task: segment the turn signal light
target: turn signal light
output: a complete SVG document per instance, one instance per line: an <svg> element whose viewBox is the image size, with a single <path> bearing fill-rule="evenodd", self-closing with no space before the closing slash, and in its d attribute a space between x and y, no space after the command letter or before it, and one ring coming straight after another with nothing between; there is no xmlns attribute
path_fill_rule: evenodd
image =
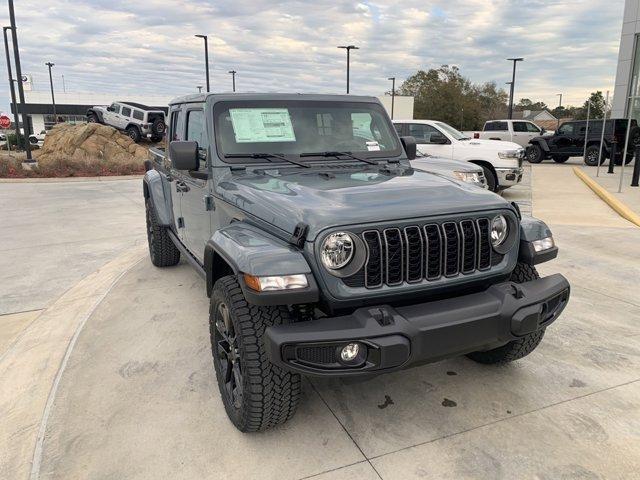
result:
<svg viewBox="0 0 640 480"><path fill-rule="evenodd" d="M267 276L261 277L252 275L245 273L243 278L247 286L253 290L258 292L275 291L308 288L308 281L305 274L299 274L279 276Z"/></svg>

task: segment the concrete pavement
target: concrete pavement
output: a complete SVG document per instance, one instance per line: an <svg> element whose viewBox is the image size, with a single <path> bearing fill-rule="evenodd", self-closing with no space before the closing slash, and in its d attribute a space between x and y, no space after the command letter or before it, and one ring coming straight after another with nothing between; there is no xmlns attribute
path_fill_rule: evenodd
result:
<svg viewBox="0 0 640 480"><path fill-rule="evenodd" d="M146 257L115 283L109 269L84 285L96 284L99 293L71 292L66 304L88 311L85 322L62 322L75 339L62 366L58 356L34 361L33 372L43 371L40 382L46 386L48 376L58 380L55 389L35 388L23 380L20 393L8 390L19 378L17 365L1 362L0 408L7 413L2 475L11 478L157 478L346 478L519 478L633 478L640 469L640 307L632 280L640 278L640 230L620 219L574 176L569 165L542 164L533 167L533 213L549 223L561 248L560 259L540 267L541 274L564 273L572 283L572 300L560 320L550 328L541 346L527 358L505 367L488 367L460 358L375 378L369 381L307 380L300 410L291 422L275 430L253 435L240 434L226 418L215 382L208 339L207 314L208 304L202 280L185 263L169 269L155 269ZM12 350L16 362L40 343L29 343L25 334L19 348ZM37 318L29 328L44 335ZM121 266L134 264L135 251ZM20 368L28 368L33 357L26 357ZM84 307L79 303L88 297L94 300Z"/></svg>

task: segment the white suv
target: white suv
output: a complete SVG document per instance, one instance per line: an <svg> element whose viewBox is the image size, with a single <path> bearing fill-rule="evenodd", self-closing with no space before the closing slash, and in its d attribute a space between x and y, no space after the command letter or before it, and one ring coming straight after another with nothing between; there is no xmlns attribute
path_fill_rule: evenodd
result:
<svg viewBox="0 0 640 480"><path fill-rule="evenodd" d="M95 106L89 109L87 113L87 121L90 122L100 123L111 126L127 133L130 138L136 142L145 137L154 142L160 141L164 136L166 129L165 115L164 111L148 107L140 104L129 102L115 102L108 106Z"/></svg>
<svg viewBox="0 0 640 480"><path fill-rule="evenodd" d="M522 179L523 171L522 164L525 150L516 143L500 141L472 139L444 122L428 120L392 120L400 136L413 136L416 140L418 151L427 154L449 159L467 161L483 168L488 188L496 193L519 183Z"/></svg>

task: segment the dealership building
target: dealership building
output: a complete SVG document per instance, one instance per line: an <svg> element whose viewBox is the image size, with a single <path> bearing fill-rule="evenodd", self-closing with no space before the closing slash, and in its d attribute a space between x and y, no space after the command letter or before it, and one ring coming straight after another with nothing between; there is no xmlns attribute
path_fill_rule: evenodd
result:
<svg viewBox="0 0 640 480"><path fill-rule="evenodd" d="M623 21L618 60L612 110L612 118L621 118L630 115L640 122L640 70L640 0L625 0Z"/></svg>

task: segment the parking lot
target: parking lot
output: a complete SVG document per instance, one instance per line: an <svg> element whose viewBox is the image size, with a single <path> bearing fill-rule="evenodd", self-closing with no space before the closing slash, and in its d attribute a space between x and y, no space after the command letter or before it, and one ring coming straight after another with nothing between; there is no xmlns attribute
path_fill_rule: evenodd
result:
<svg viewBox="0 0 640 480"><path fill-rule="evenodd" d="M114 194L93 199L106 212L113 201L122 202L120 215L135 228L133 236L121 237L112 218L95 218L92 229L122 242L108 250L86 251L87 262L60 261L54 289L43 275L32 278L33 292L41 285L46 295L38 303L20 302L19 289L3 307L5 312L46 308L4 341L0 367L0 407L7 415L8 428L2 438L2 478L294 478L467 478L636 478L640 467L640 323L640 306L630 279L640 276L639 229L617 216L574 176L571 163L535 165L528 179L532 188L505 194L525 204L530 196L535 215L549 222L562 252L557 260L541 266L541 274L563 273L572 284L572 299L561 319L548 332L540 348L524 359L505 367L486 367L462 357L364 381L306 379L304 397L297 417L280 428L260 434L240 434L226 418L214 377L208 334L208 303L202 281L185 262L164 271L152 266L141 242L144 229L138 179L107 184L48 184L42 192L50 218L63 217L72 223L83 218L82 204L68 206L65 199L81 190L107 189ZM39 214L25 206L21 212L32 221L13 224L16 237L35 228ZM2 241L3 251L28 257L6 237ZM108 261L98 272L74 285L76 280ZM54 255L60 245L39 245ZM29 183L11 187L28 190ZM91 244L101 245L99 234Z"/></svg>

